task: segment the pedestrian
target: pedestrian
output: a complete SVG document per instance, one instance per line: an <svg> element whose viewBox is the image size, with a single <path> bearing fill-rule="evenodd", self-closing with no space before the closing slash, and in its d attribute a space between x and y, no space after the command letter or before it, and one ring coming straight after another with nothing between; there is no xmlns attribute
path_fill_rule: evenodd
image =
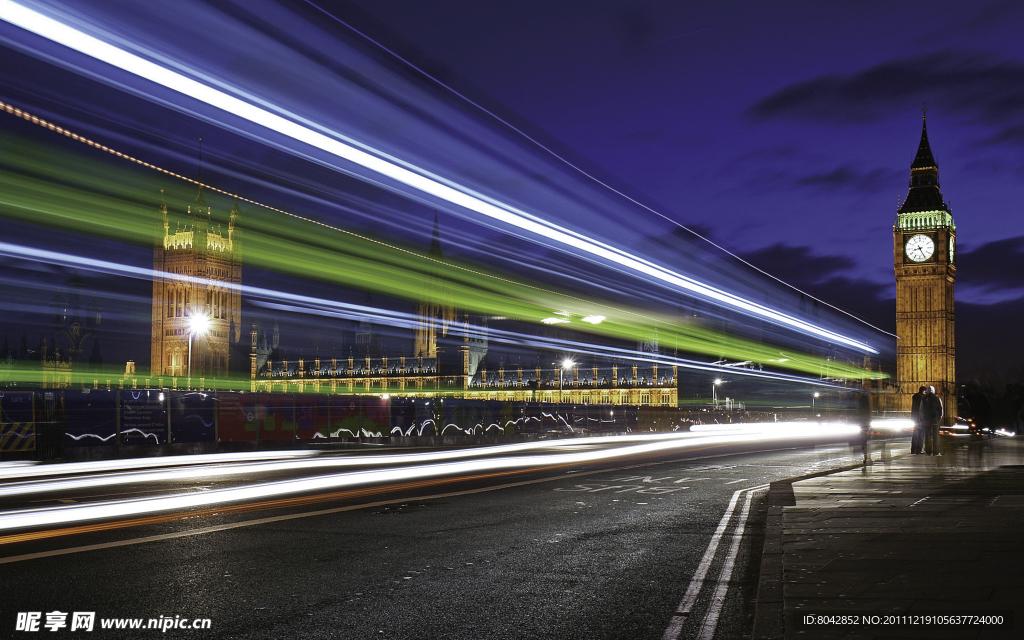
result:
<svg viewBox="0 0 1024 640"><path fill-rule="evenodd" d="M935 392L935 387L930 385L922 401L921 416L926 429L925 434L924 451L926 455L939 455L938 442L938 428L943 416L943 406L941 400Z"/></svg>
<svg viewBox="0 0 1024 640"><path fill-rule="evenodd" d="M927 391L926 386L920 386L919 391L912 396L911 419L913 423L913 427L911 449L911 454L921 454L925 437L925 426L921 416L922 407L922 403Z"/></svg>
<svg viewBox="0 0 1024 640"><path fill-rule="evenodd" d="M860 393L858 400L858 422L860 427L863 459L865 465L871 464L868 448L869 431L871 422L871 399L869 393L865 392Z"/></svg>

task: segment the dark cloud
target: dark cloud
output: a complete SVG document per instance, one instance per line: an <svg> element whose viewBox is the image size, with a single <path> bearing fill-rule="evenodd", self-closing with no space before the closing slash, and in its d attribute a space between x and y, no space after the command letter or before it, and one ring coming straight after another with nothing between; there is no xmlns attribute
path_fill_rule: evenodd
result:
<svg viewBox="0 0 1024 640"><path fill-rule="evenodd" d="M880 168L864 171L848 165L843 165L830 171L803 176L794 180L796 186L813 188L817 190L833 192L844 189L852 190L867 193L874 193L884 190L891 190L892 184L898 184L904 172L888 171Z"/></svg>
<svg viewBox="0 0 1024 640"><path fill-rule="evenodd" d="M998 132L983 141L989 144L1008 144L1024 146L1024 123L1001 128Z"/></svg>
<svg viewBox="0 0 1024 640"><path fill-rule="evenodd" d="M990 292L997 292L1001 290L1024 290L1024 235L986 243L966 251L961 251L957 257L957 278L959 286L975 288Z"/></svg>
<svg viewBox="0 0 1024 640"><path fill-rule="evenodd" d="M848 163L824 169L821 159L801 152L791 145L777 145L742 154L729 162L724 171L732 176L742 176L741 185L759 194L795 188L834 193L841 191L869 194L891 189L891 185L903 183L906 172L879 168L861 168Z"/></svg>
<svg viewBox="0 0 1024 640"><path fill-rule="evenodd" d="M832 305L883 330L891 332L895 332L895 316L896 308L893 285L875 283L857 278L841 277L833 277L819 283L812 291L815 296Z"/></svg>
<svg viewBox="0 0 1024 640"><path fill-rule="evenodd" d="M748 163L761 164L766 160L772 160L794 158L799 156L797 146L788 144L786 145L776 145L758 149L743 154L734 159L731 164L734 165L743 165Z"/></svg>
<svg viewBox="0 0 1024 640"><path fill-rule="evenodd" d="M924 101L945 111L961 113L988 125L1010 130L1024 123L1024 64L1017 61L999 60L990 55L948 50L920 56L889 61L849 75L831 74L787 86L759 101L747 110L747 115L756 120L780 118L811 119L829 123L858 123L883 119L891 115L895 107L916 108Z"/></svg>
<svg viewBox="0 0 1024 640"><path fill-rule="evenodd" d="M744 254L741 257L748 262L777 278L804 290L813 288L823 281L837 276L842 272L855 267L853 260L845 256L827 256L815 255L810 247L799 247L778 243L768 247Z"/></svg>
<svg viewBox="0 0 1024 640"><path fill-rule="evenodd" d="M1022 8L1018 0L1002 0L979 7L974 17L965 23L963 26L970 29L983 30L1016 19L1016 14L1019 14Z"/></svg>
<svg viewBox="0 0 1024 640"><path fill-rule="evenodd" d="M997 389L1010 382L1024 382L1024 333L1020 329L1020 320L1024 315L1024 298L991 305L981 305L956 302L956 366L958 382L963 383L973 380L989 382Z"/></svg>
<svg viewBox="0 0 1024 640"><path fill-rule="evenodd" d="M741 255L743 259L773 276L827 303L883 329L891 331L895 322L894 287L843 275L858 266L848 256L816 255L810 247L776 244L772 246Z"/></svg>

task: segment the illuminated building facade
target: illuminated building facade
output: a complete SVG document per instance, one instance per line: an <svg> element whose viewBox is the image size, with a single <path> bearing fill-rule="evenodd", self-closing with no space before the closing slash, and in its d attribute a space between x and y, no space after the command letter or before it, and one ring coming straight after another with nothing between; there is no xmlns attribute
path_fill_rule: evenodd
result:
<svg viewBox="0 0 1024 640"><path fill-rule="evenodd" d="M577 364L565 369L554 367L478 369L474 375L445 375L433 359L399 357L365 358L350 357L346 359L281 361L271 362L253 378L251 390L263 392L351 393L392 394L403 396L442 396L491 401L653 406L678 406L677 368L651 364L587 366Z"/></svg>
<svg viewBox="0 0 1024 640"><path fill-rule="evenodd" d="M154 276L152 305L151 375L177 377L226 377L229 370L232 344L240 339L241 277L241 255L240 232L237 224L240 211L237 200L230 213L226 232L212 222L211 211L199 186L195 202L187 209L188 221L171 231L167 205L161 202L162 229L158 231L154 254L154 269L158 274L167 273L167 277ZM197 329L196 319L204 319L204 330Z"/></svg>
<svg viewBox="0 0 1024 640"><path fill-rule="evenodd" d="M911 407L911 396L922 386L934 385L944 407L944 423L949 425L956 414L954 285L956 276L955 223L939 189L937 165L929 145L925 120L918 150L911 167L909 192L898 212L893 229L894 243L894 263L897 292L896 327L897 336L897 379L900 386L896 410L909 411Z"/></svg>
<svg viewBox="0 0 1024 640"><path fill-rule="evenodd" d="M371 327L364 321L357 332L353 353L348 358L276 360L264 358L255 329L252 334L252 391L280 392L396 394L402 396L446 396L476 400L621 405L677 406L678 400L676 368L657 365L649 361L643 363L579 362L566 367L552 363L542 367L540 356L530 365L487 367L488 342L486 317L474 315L455 309L443 278L433 277L417 308L418 321L414 333L412 355L387 356L365 346L373 343ZM444 259L436 215L429 257L439 262ZM658 349L656 344L646 347L648 357Z"/></svg>

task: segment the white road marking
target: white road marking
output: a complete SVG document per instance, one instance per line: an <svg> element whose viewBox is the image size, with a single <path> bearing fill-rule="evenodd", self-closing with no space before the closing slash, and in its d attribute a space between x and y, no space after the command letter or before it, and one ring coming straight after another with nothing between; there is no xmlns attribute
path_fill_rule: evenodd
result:
<svg viewBox="0 0 1024 640"><path fill-rule="evenodd" d="M769 485L761 485L756 487L741 489L733 493L728 506L713 536L681 602L674 613L669 625L662 637L662 640L678 640L684 624L688 618L703 586L709 570L718 548L742 494L765 488Z"/></svg>
<svg viewBox="0 0 1024 640"><path fill-rule="evenodd" d="M717 585L707 614L706 614L699 633L698 640L712 640L716 629L718 620L725 603L725 599L734 568L736 559L743 536L753 496L757 490L757 489L747 492L737 525L732 535L732 543L718 578Z"/></svg>

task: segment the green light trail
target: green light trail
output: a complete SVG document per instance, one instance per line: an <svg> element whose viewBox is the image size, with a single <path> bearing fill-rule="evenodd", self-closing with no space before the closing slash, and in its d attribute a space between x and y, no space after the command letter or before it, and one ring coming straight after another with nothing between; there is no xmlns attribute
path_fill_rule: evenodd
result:
<svg viewBox="0 0 1024 640"><path fill-rule="evenodd" d="M443 303L476 314L501 317L536 325L558 311L577 318L601 314L606 319L597 325L576 321L562 328L634 342L648 337L655 328L663 342L684 351L728 360L756 362L774 368L818 376L856 380L885 377L878 372L715 331L696 322L682 323L642 311L623 309L524 281L449 262L441 262L414 251L268 209L249 207L239 216L243 265L333 284L348 290L363 290L416 302L443 283ZM31 224L152 247L163 227L158 209L160 189L165 190L172 232L177 222L187 223L184 204L194 201L195 190L184 182L98 162L94 154L85 156L3 135L0 139L0 216ZM232 203L225 197L223 221ZM180 203L181 214L174 211L175 203Z"/></svg>

